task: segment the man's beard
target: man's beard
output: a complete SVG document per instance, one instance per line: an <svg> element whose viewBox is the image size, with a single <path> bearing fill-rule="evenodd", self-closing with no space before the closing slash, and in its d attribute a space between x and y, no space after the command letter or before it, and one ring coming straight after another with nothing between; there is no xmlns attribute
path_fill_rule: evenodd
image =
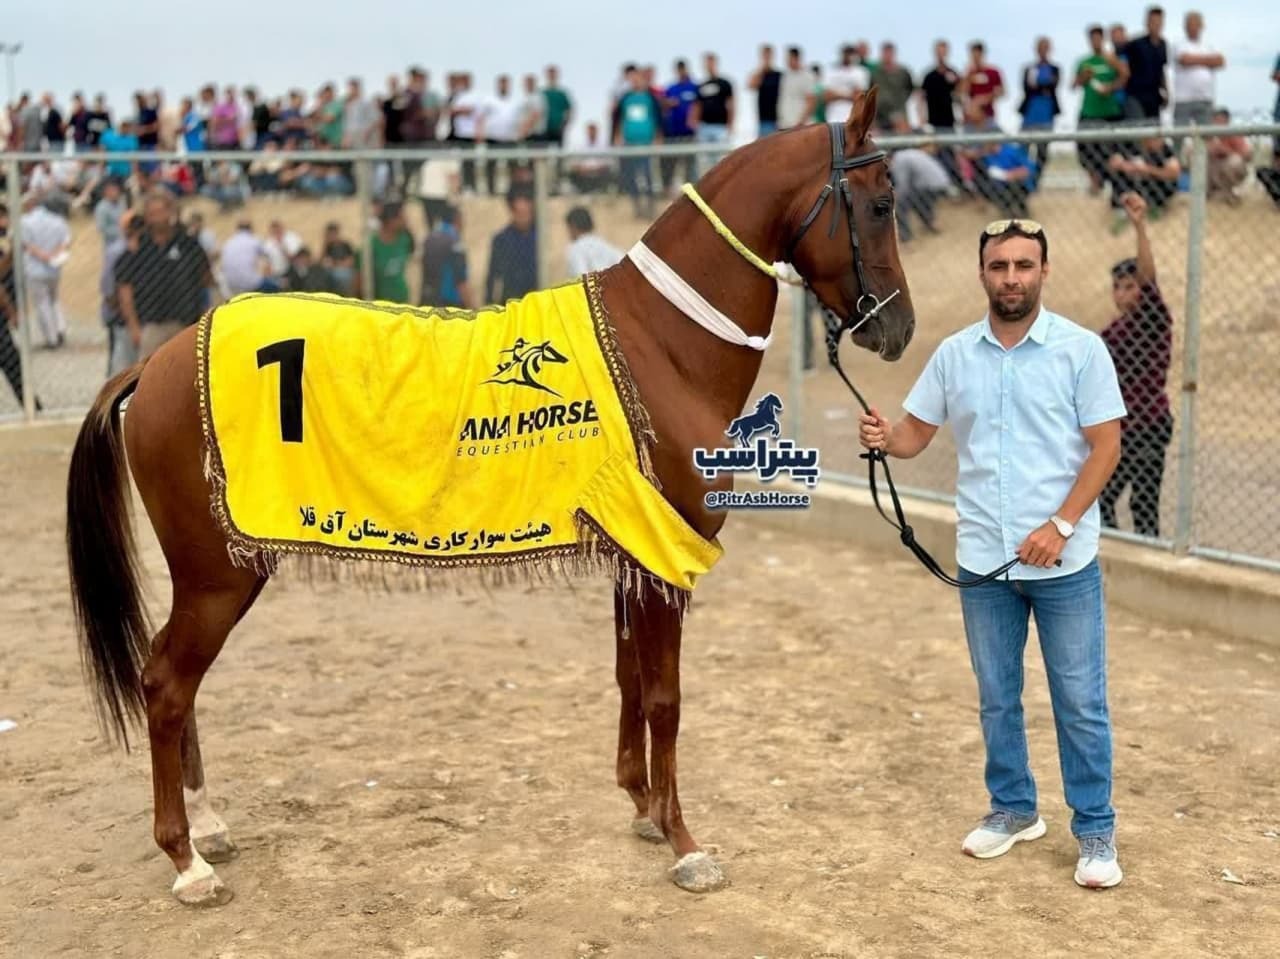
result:
<svg viewBox="0 0 1280 959"><path fill-rule="evenodd" d="M1002 292L993 293L988 290L990 311L993 317L1001 321L1013 323L1020 322L1028 316L1038 300L1039 288L1024 288L1022 292L1015 297L1011 295L1007 296Z"/></svg>

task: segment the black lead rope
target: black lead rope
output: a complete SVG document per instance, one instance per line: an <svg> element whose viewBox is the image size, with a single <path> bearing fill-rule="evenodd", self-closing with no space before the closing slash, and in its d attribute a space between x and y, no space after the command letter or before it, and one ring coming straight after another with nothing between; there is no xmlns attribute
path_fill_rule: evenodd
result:
<svg viewBox="0 0 1280 959"><path fill-rule="evenodd" d="M860 458L867 460L869 484L875 507L883 519L899 532L901 542L913 553L925 569L941 581L956 588L970 588L988 583L1003 575L1020 562L1017 558L974 580L961 581L949 575L916 539L913 529L906 519L891 473L887 457L882 449L873 449L860 454ZM839 341L842 334L852 327L847 319L837 325L830 322L826 323L826 342L829 361L866 414L871 415L870 407L842 368L839 357ZM881 504L877 481L877 462L883 468L886 483L891 499L896 521L888 516Z"/></svg>

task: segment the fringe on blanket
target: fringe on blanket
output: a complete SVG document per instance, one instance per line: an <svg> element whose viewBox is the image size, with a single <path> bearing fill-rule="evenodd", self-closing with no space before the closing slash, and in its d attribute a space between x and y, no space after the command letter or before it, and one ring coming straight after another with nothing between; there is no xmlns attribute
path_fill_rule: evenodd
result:
<svg viewBox="0 0 1280 959"><path fill-rule="evenodd" d="M497 557L447 559L327 548L298 543L265 544L243 536L231 520L226 503L226 480L207 403L208 343L213 309L201 319L197 339L197 387L204 438L203 474L210 487L210 509L227 539L228 557L233 566L249 569L264 577L286 574L308 584L325 583L353 584L371 590L437 589L451 586L456 593L476 584L486 591L520 585L551 584L572 587L575 578L605 574L627 595L639 601L654 595L678 610L681 619L691 607L693 595L649 573L581 509L574 515L577 543ZM608 318L596 274L588 274L584 281L598 340L632 431L639 467L643 475L660 489L651 459L656 437Z"/></svg>

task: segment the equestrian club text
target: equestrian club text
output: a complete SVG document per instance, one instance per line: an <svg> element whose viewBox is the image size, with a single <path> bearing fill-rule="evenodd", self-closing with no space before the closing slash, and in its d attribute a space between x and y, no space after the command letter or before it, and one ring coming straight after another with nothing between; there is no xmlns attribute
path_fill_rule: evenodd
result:
<svg viewBox="0 0 1280 959"><path fill-rule="evenodd" d="M598 413L592 400L578 400L565 404L552 404L516 414L515 430L514 435L521 436L555 427L572 426L581 423L598 422ZM498 417L468 417L458 437L459 441L470 441L503 439L512 435L512 414L508 414Z"/></svg>

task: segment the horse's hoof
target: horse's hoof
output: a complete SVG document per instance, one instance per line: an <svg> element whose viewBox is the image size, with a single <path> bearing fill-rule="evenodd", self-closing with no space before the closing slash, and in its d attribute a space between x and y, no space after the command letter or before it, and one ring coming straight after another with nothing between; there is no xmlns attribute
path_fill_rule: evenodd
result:
<svg viewBox="0 0 1280 959"><path fill-rule="evenodd" d="M687 891L698 893L713 892L729 884L720 867L710 855L700 850L685 855L669 870L669 874L676 885Z"/></svg>
<svg viewBox="0 0 1280 959"><path fill-rule="evenodd" d="M239 856L238 848L231 838L228 831L222 831L201 837L192 837L192 842L196 850L207 863L221 863L230 861Z"/></svg>
<svg viewBox="0 0 1280 959"><path fill-rule="evenodd" d="M224 905L233 899L233 891L211 869L208 874L197 878L185 880L181 875L173 886L173 895L184 905L195 907L212 907Z"/></svg>
<svg viewBox="0 0 1280 959"><path fill-rule="evenodd" d="M633 819L631 826L632 832L637 836L647 841L655 843L661 843L667 841L661 829L647 815Z"/></svg>

